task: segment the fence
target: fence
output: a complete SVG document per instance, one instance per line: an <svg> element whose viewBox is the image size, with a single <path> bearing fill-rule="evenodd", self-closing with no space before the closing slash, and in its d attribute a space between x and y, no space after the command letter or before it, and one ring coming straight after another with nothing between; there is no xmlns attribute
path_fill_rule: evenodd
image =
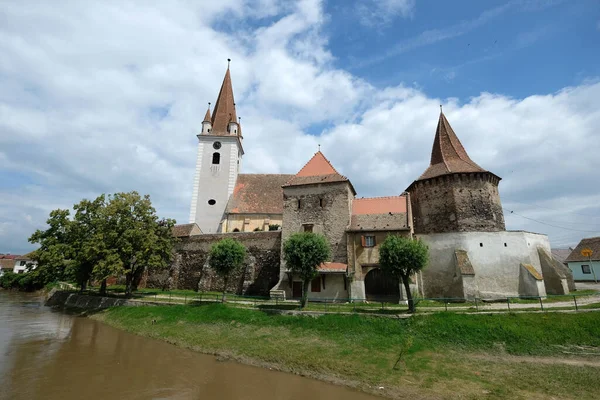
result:
<svg viewBox="0 0 600 400"><path fill-rule="evenodd" d="M418 312L499 312L532 311L563 310L600 309L600 292L593 293L562 295L551 295L544 297L507 297L500 299L484 299L476 298L472 299L456 298L414 298ZM301 310L300 301L296 299L288 300L267 297L239 295L227 293L179 291L156 291L144 289L133 294L133 300L157 303L180 304L195 306L213 303L227 303L237 307L262 309ZM318 299L309 299L303 311L309 311L343 313L359 313L400 314L409 312L406 302L394 303L363 298L320 298ZM118 288L109 288L109 296L122 296L123 289ZM92 289L88 293L98 295L97 291Z"/></svg>

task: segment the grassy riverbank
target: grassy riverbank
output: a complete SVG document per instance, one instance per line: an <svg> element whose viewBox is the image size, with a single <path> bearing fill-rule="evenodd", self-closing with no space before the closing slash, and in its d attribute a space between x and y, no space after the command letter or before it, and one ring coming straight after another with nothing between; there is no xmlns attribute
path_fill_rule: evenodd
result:
<svg viewBox="0 0 600 400"><path fill-rule="evenodd" d="M93 317L116 327L206 353L216 354L252 364L267 366L352 386L391 397L408 396L415 399L442 398L502 398L545 399L554 396L558 398L594 398L600 391L600 313L563 314L473 315L444 313L400 319L339 315L329 315L318 317L269 315L260 311L239 309L220 304L195 307L186 306L126 307L110 309Z"/></svg>

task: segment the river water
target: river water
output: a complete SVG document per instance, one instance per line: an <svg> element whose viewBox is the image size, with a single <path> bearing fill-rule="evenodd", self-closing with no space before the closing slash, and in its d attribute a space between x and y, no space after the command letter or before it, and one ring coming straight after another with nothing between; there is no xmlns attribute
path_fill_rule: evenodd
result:
<svg viewBox="0 0 600 400"><path fill-rule="evenodd" d="M91 319L66 315L43 306L43 299L37 295L0 291L0 399L54 400L85 399L174 399L317 400L372 400L378 398L337 386L289 374L228 362L220 362L213 357L178 348L163 342L138 336L118 330Z"/></svg>

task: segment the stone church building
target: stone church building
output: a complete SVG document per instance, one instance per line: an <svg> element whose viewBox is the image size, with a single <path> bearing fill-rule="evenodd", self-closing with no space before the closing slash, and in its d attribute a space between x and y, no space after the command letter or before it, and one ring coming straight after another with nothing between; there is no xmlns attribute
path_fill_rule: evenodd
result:
<svg viewBox="0 0 600 400"><path fill-rule="evenodd" d="M543 296L547 294L565 294L574 289L570 271L552 257L547 235L520 231L506 231L498 186L501 178L472 161L444 115L440 112L429 168L407 188L387 197L359 198L350 180L338 172L320 150L295 174L241 174L244 151L241 121L237 116L230 71L228 67L212 113L209 105L198 138L197 157L189 224L175 226L174 235L180 238L169 279L173 287L206 290L222 290L222 284L208 266L207 255L211 245L225 237L233 237L246 245L249 254L245 269L234 278L229 289L242 293L294 298L301 296L301 281L287 270L281 255L282 244L295 232L306 231L321 233L327 238L332 250L331 260L319 266L319 275L310 286L309 299L399 300L403 297L401 284L378 269L378 245L391 233L424 241L429 246L430 264L413 279L413 288L428 298L499 298L509 296ZM157 285L160 277L149 277L149 284Z"/></svg>

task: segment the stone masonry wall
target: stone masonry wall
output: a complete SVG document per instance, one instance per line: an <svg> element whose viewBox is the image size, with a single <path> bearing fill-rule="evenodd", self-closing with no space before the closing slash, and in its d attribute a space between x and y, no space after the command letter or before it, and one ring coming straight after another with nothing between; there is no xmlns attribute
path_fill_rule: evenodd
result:
<svg viewBox="0 0 600 400"><path fill-rule="evenodd" d="M313 224L313 232L323 234L330 243L333 262L348 263L346 230L350 223L351 205L353 195L347 182L334 183L288 187L284 188L283 242L294 233L303 231L303 224ZM298 201L302 203L298 208Z"/></svg>
<svg viewBox="0 0 600 400"><path fill-rule="evenodd" d="M453 174L414 183L410 188L411 202L413 212L415 233L423 234L453 232L484 232L505 231L505 223L498 188L498 178L488 173L474 173L472 174Z"/></svg>
<svg viewBox="0 0 600 400"><path fill-rule="evenodd" d="M247 247L247 257L243 268L229 278L228 291L242 294L260 296L268 296L270 289L278 282L280 265L281 231L270 231L266 232L254 232L214 234L204 234L183 238L176 244L174 260L169 271L165 273L152 274L148 277L147 286L160 288L165 283L165 277L168 281L167 286L171 289L184 289L206 291L223 291L223 280L208 266L208 257L211 246L224 238L232 238L239 241Z"/></svg>

